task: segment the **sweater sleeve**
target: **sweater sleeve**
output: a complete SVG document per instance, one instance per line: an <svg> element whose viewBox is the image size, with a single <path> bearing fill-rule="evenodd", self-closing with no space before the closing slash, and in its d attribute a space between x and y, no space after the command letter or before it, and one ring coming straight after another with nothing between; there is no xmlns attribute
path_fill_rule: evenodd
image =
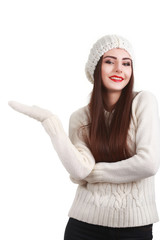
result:
<svg viewBox="0 0 160 240"><path fill-rule="evenodd" d="M81 110L81 114L79 114L79 110L77 110L70 116L69 125L69 138L65 132L61 123L57 116L54 115L42 122L42 124L46 131L49 135L51 139L53 146L59 157L62 163L72 178L76 180L80 180L85 178L90 173L93 168L95 164L95 161L93 156L90 151L87 147L82 137L79 133L79 127L83 124L81 119L82 119L84 113Z"/></svg>
<svg viewBox="0 0 160 240"><path fill-rule="evenodd" d="M126 183L135 181L152 176L156 174L159 168L160 162L160 122L157 99L151 92L147 91L143 91L137 95L132 104L132 111L133 117L137 123L136 134L136 154L129 158L124 160L112 163L103 162L97 163L90 174L85 180L91 183L99 182L118 183Z"/></svg>

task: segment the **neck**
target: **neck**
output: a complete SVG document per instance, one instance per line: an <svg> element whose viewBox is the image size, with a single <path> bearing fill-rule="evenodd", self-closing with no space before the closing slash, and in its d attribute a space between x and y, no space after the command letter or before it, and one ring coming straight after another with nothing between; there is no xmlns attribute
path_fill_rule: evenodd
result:
<svg viewBox="0 0 160 240"><path fill-rule="evenodd" d="M121 94L121 91L104 91L103 94L104 107L108 112L109 110L109 112L113 110L113 109Z"/></svg>

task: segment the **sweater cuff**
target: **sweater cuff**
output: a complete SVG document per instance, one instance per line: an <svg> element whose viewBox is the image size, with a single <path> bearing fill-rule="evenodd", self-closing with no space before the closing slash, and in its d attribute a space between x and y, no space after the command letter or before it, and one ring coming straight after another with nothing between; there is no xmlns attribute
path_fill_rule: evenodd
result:
<svg viewBox="0 0 160 240"><path fill-rule="evenodd" d="M52 116L43 121L42 124L43 126L50 136L51 137L56 135L60 133L65 133L64 130L63 126L62 126L61 122L57 116L56 115L52 115Z"/></svg>

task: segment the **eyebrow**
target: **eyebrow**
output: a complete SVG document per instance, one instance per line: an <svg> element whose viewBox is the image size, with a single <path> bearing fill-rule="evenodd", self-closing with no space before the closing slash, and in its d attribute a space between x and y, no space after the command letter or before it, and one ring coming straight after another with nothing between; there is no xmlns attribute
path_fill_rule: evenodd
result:
<svg viewBox="0 0 160 240"><path fill-rule="evenodd" d="M102 59L109 58L117 59L117 57L111 56L106 56ZM122 58L122 60L128 60L133 61L129 58Z"/></svg>

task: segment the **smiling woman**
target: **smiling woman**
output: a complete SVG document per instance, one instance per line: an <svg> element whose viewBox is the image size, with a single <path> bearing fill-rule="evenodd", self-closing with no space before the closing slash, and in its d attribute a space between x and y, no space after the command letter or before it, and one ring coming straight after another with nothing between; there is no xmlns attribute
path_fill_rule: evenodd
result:
<svg viewBox="0 0 160 240"><path fill-rule="evenodd" d="M133 71L134 67L133 54L131 44L123 37L116 35L106 35L97 41L91 50L85 69L88 80L93 83L93 88L90 100L88 104L72 113L69 123L69 137L65 132L61 123L58 117L49 111L36 106L28 106L12 101L9 103L12 108L41 122L46 131L50 137L53 145L63 165L70 175L70 179L78 185L74 201L68 214L69 218L65 231L64 240L78 240L129 239L138 240L136 239L152 240L152 227L153 223L158 222L159 218L155 201L155 195L154 176L158 171L160 164L160 125L158 107L156 98L151 92L145 91L138 92L133 91L134 77Z"/></svg>

